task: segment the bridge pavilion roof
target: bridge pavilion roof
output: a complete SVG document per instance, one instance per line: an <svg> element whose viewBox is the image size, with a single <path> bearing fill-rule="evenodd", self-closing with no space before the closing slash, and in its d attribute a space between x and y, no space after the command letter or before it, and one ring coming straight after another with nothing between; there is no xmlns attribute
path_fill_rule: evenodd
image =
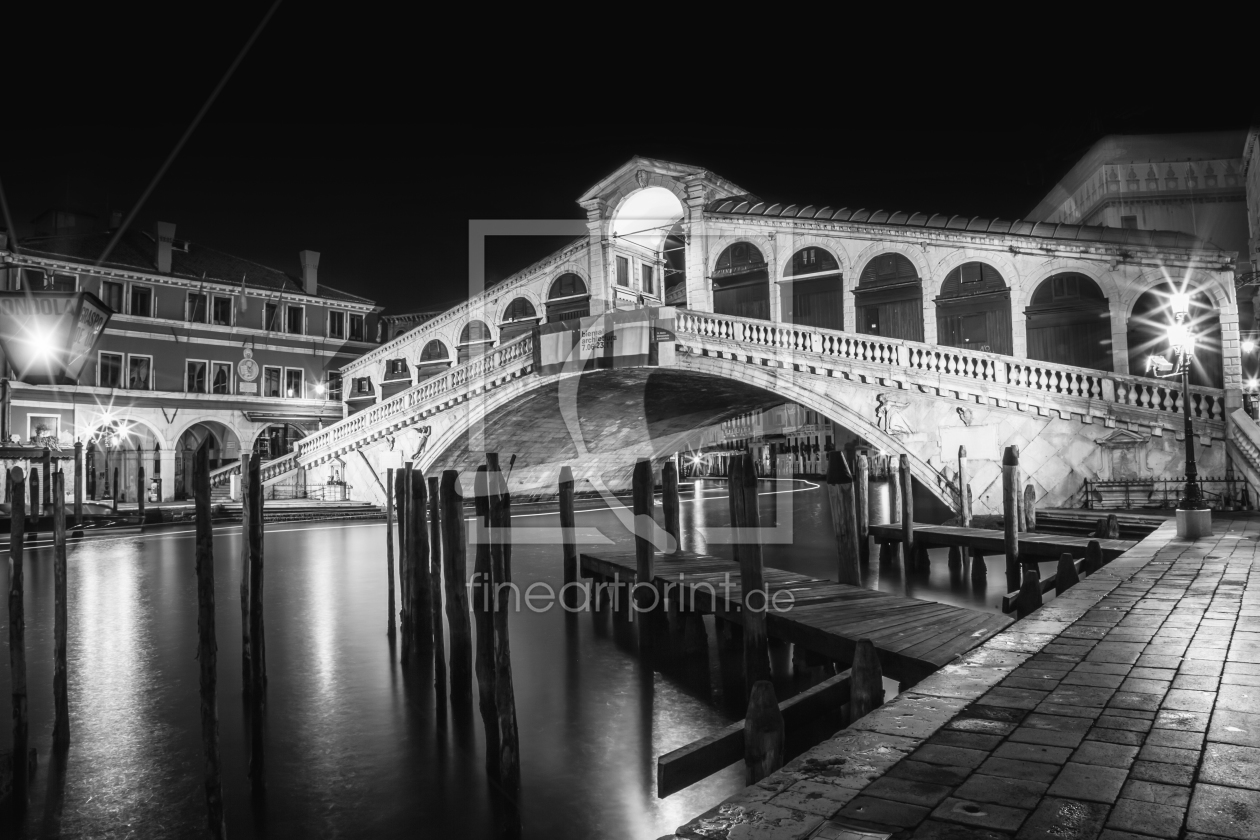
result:
<svg viewBox="0 0 1260 840"><path fill-rule="evenodd" d="M1189 234L1171 231L1126 229L1102 226L995 219L957 215L896 211L843 208L827 206L787 204L765 201L753 195L743 195L711 201L705 208L707 213L734 216L752 216L802 219L875 225L1008 235L1077 242L1190 249L1221 250L1217 245Z"/></svg>

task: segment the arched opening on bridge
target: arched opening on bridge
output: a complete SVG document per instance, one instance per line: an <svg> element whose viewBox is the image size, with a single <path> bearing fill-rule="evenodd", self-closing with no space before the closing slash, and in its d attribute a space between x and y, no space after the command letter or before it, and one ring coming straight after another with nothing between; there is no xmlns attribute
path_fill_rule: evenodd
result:
<svg viewBox="0 0 1260 840"><path fill-rule="evenodd" d="M1036 360L1106 371L1113 371L1112 341L1109 307L1101 288L1090 278L1080 273L1068 272L1050 276L1037 286L1025 311L1027 336L1028 358Z"/></svg>
<svg viewBox="0 0 1260 840"><path fill-rule="evenodd" d="M1168 326L1174 322L1171 296L1182 289L1182 283L1164 282L1139 296L1129 317L1127 334L1130 373L1139 376L1146 375L1148 359L1152 354L1164 356L1169 362L1174 359L1168 340ZM1216 388L1223 388L1223 372L1219 315L1209 295L1191 283L1184 289L1190 296L1190 322L1198 339L1191 372L1191 384Z"/></svg>
<svg viewBox="0 0 1260 840"><path fill-rule="evenodd" d="M722 250L715 265L712 278L714 306L714 313L738 317L770 320L769 274L767 263L757 246L747 242L737 242Z"/></svg>
<svg viewBox="0 0 1260 840"><path fill-rule="evenodd" d="M507 307L503 314L499 327L500 343L505 343L522 334L528 332L539 323L539 318L533 304L523 297L514 299Z"/></svg>
<svg viewBox="0 0 1260 840"><path fill-rule="evenodd" d="M177 442L175 454L174 497L178 499L193 499L193 474L195 454L204 441L209 440L209 466L212 471L240 459L240 442L235 433L223 424L215 421L203 421L193 425L182 434Z"/></svg>
<svg viewBox="0 0 1260 840"><path fill-rule="evenodd" d="M456 348L457 352L457 363L462 364L472 358L480 355L493 346L494 340L489 327L484 323L478 320L472 320L465 325L461 331Z"/></svg>
<svg viewBox="0 0 1260 840"><path fill-rule="evenodd" d="M818 247L807 247L796 251L781 283L785 322L824 329L843 330L843 278L838 261L829 251Z"/></svg>
<svg viewBox="0 0 1260 840"><path fill-rule="evenodd" d="M578 274L567 273L558 277L551 285L546 304L547 321L551 323L559 321L577 320L590 316L590 297L586 283Z"/></svg>
<svg viewBox="0 0 1260 840"><path fill-rule="evenodd" d="M440 341L435 339L428 342L422 350L416 370L416 380L417 384L449 368L451 364L450 356L445 345Z"/></svg>
<svg viewBox="0 0 1260 840"><path fill-rule="evenodd" d="M137 502L139 492L157 488L157 498L160 499L160 445L152 430L145 425L124 420L113 420L102 423L89 433L84 451L85 497L94 500L111 500L116 497L120 502ZM146 474L143 489L139 484L139 468L142 464Z"/></svg>
<svg viewBox="0 0 1260 840"><path fill-rule="evenodd" d="M412 386L411 372L407 360L403 357L396 357L387 360L385 364L385 372L381 384L380 392L382 401L387 400Z"/></svg>
<svg viewBox="0 0 1260 840"><path fill-rule="evenodd" d="M665 300L670 290L678 297L678 284L682 283L682 296L685 301L685 260L669 258L683 253L682 222L686 212L679 198L668 188L653 186L635 191L619 207L611 223L610 233L614 250L614 271L612 296L614 303L631 301L640 297L647 298L648 302Z"/></svg>
<svg viewBox="0 0 1260 840"><path fill-rule="evenodd" d="M1013 352L1010 297L1010 292L1000 273L989 264L980 262L967 262L953 269L945 278L940 294L935 301L937 317L937 342L941 345L1008 355Z"/></svg>
<svg viewBox="0 0 1260 840"><path fill-rule="evenodd" d="M863 270L854 291L858 333L922 342L924 335L921 281L912 262L901 254L889 253L875 256Z"/></svg>

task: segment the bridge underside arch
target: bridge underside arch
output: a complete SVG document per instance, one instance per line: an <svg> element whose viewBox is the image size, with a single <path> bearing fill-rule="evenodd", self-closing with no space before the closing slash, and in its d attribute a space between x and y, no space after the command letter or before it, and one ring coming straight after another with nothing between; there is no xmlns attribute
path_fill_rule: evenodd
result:
<svg viewBox="0 0 1260 840"><path fill-rule="evenodd" d="M484 419L454 425L433 440L426 473L455 468L467 479L482 462L482 451L497 451L504 468L516 456L511 483L516 494L553 493L559 467L569 465L580 490L604 488L613 492L629 488L635 460L644 457L659 459L700 443L704 430L739 415L792 401L810 407L869 442L896 454L896 441L852 411L846 411L827 395L810 391L790 395L749 383L744 379L690 370L634 368L621 370L597 371L541 382L538 387L485 414ZM915 477L944 503L952 504L951 494L932 479L936 471L913 456Z"/></svg>

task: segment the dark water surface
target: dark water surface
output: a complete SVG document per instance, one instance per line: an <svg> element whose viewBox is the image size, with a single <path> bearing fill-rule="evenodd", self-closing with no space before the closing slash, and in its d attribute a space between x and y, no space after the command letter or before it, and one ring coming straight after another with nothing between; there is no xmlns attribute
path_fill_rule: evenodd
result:
<svg viewBox="0 0 1260 840"><path fill-rule="evenodd" d="M215 529L219 700L224 791L230 837L494 837L503 826L496 799L484 776L481 720L437 709L431 676L401 668L387 638L384 522L279 524L266 528L266 616L269 681L266 728L267 792L262 802L251 801L240 661L240 528ZM29 551L25 565L31 744L39 749L40 767L23 836L200 838L204 824L196 651L196 591L192 531L179 530L87 542L69 551L69 646L71 738L62 785L51 772L53 583L51 550ZM511 616L511 640L522 757L522 820L525 838L658 838L743 786L741 764L661 801L655 797L655 757L725 726L736 717L692 683L642 667L632 644L603 617L546 612L522 611ZM834 578L835 550L824 491L810 482L762 482L763 523L792 521L791 543L766 546L765 565ZM1005 578L995 567L983 592L948 570L943 551L934 551L931 572L907 578L871 564L867 587L993 610ZM708 482L681 506L685 547L729 555L713 538L727 523L724 485ZM522 587L537 580L560 587L559 549L522 540L514 546L513 577ZM578 512L578 526L597 529L623 551L633 545L612 511ZM0 671L0 698L9 703L8 608L0 603L5 665ZM518 517L517 529L557 525L553 514ZM8 563L0 567L0 583L8 593ZM0 745L11 746L11 731L4 725Z"/></svg>

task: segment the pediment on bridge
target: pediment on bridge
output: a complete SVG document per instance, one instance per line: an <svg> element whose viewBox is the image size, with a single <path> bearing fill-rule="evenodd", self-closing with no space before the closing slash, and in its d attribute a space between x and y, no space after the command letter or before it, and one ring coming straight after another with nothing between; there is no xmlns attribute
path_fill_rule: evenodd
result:
<svg viewBox="0 0 1260 840"><path fill-rule="evenodd" d="M704 198L705 202L718 198L746 193L744 189L722 177L702 167L659 159L635 156L591 187L577 200L579 204L585 206L593 202L612 205L625 196L641 188L652 186L665 186L672 189L682 197L686 192L685 184L698 182L704 185Z"/></svg>
<svg viewBox="0 0 1260 840"><path fill-rule="evenodd" d="M1129 446L1139 446L1145 444L1150 438L1125 429L1117 429L1104 438L1098 440L1097 445L1106 448L1113 448Z"/></svg>

